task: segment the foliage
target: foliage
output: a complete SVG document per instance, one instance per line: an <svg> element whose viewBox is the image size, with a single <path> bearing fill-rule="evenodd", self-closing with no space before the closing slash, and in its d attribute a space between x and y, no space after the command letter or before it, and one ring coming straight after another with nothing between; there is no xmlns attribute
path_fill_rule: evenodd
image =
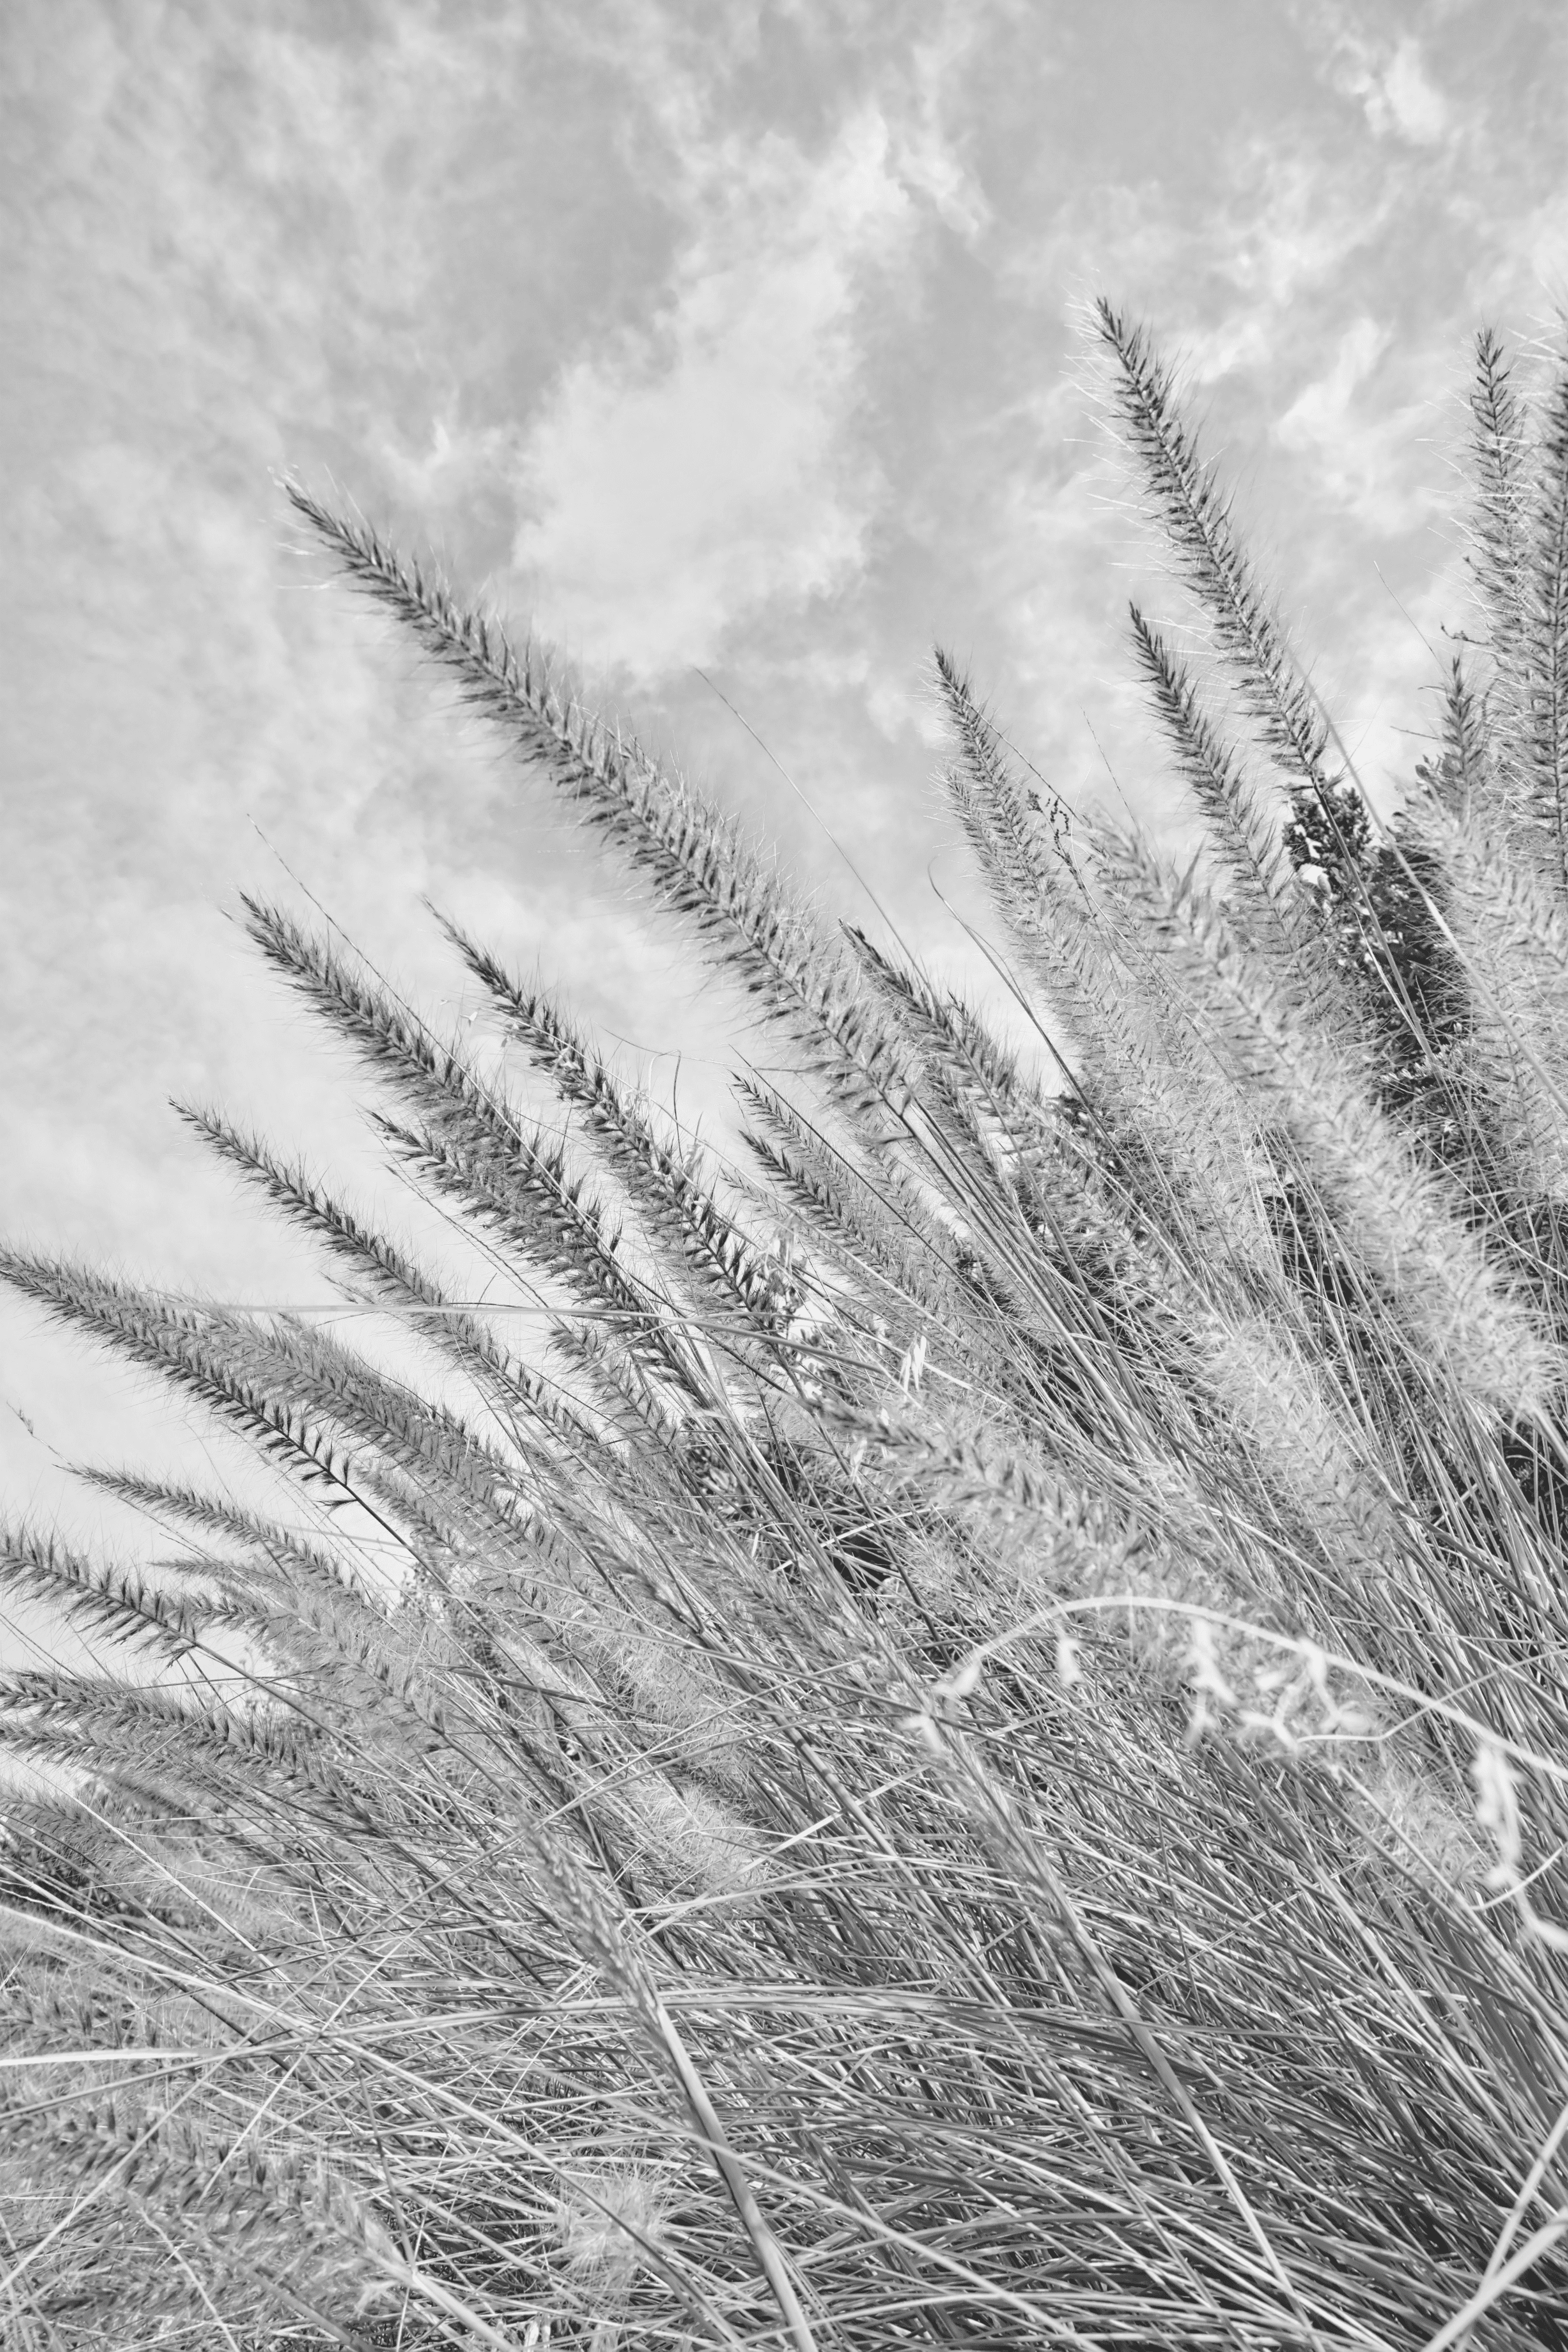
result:
<svg viewBox="0 0 1568 2352"><path fill-rule="evenodd" d="M17 2346L212 2344L1421 2346L1568 2344L1568 1591L1562 1570L1568 1205L1568 367L1532 409L1490 333L1478 345L1472 537L1479 614L1445 683L1441 733L1392 825L1368 808L1144 333L1100 310L1120 425L1187 602L1184 637L1133 611L1134 653L1208 846L1184 870L1140 835L1043 801L955 664L936 662L954 740L946 787L994 897L1013 975L1062 1076L1046 1087L985 1017L893 946L825 930L740 829L375 535L290 492L337 561L564 797L796 1055L795 1100L744 1076L745 1165L699 1146L617 1072L559 1005L452 925L452 947L561 1118L543 1120L329 935L247 901L258 948L369 1067L391 1156L503 1274L552 1302L548 1357L222 1112L186 1107L199 1132L423 1347L421 1376L396 1377L301 1316L196 1306L11 1250L3 1272L52 1314L201 1400L293 1478L291 1516L114 1471L84 1474L152 1517L177 1556L134 1570L13 1530L5 1583L120 1641L123 1675L9 1674L0 1687L5 1752L41 1773L5 1832L5 2325Z"/></svg>

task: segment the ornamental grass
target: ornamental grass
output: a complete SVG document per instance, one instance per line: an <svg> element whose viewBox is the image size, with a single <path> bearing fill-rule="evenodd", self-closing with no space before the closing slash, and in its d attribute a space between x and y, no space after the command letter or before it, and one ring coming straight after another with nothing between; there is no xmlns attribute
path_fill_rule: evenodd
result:
<svg viewBox="0 0 1568 2352"><path fill-rule="evenodd" d="M108 2347L877 2347L919 2345L1415 2352L1568 2346L1568 362L1525 373L1488 332L1477 343L1467 530L1474 580L1429 745L1391 820L1370 805L1145 331L1100 305L1108 396L1174 578L1174 620L1131 612L1131 654L1204 841L1190 863L1101 814L1070 814L1013 750L958 664L937 652L950 803L990 891L1010 1027L884 938L827 923L743 829L432 572L293 486L314 537L721 979L776 1076L743 1053L732 1134L695 1139L497 947L444 928L507 1053L411 1004L327 923L247 899L256 948L361 1064L385 1151L491 1281L487 1294L355 1209L323 1171L206 1102L182 1114L403 1347L396 1371L309 1314L200 1303L8 1247L8 1283L254 1442L276 1509L107 1465L80 1474L158 1531L152 1562L90 1557L26 1526L4 1534L4 1589L95 1637L109 1666L0 1675L5 1802L0 2335L22 2352ZM549 1343L530 1349L497 1301L542 1299Z"/></svg>

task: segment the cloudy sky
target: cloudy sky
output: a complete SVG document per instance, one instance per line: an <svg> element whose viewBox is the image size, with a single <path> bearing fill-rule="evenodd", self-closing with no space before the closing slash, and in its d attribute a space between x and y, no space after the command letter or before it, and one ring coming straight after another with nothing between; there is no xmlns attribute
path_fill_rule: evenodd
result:
<svg viewBox="0 0 1568 2352"><path fill-rule="evenodd" d="M474 1009L420 906L428 892L528 969L540 962L663 1083L677 1042L696 1095L723 1060L724 1008L632 896L305 547L277 487L283 471L343 498L572 654L602 697L772 833L826 904L863 915L851 860L936 958L963 955L942 896L974 902L934 790L934 719L922 667L935 637L967 656L1013 732L1072 803L1116 790L1153 826L1175 806L1125 668L1122 617L1145 550L1103 448L1081 313L1100 288L1146 317L1184 369L1320 679L1385 799L1415 757L1439 623L1462 617L1464 559L1450 513L1472 329L1549 338L1568 288L1568 18L1557 0L9 0L0 15L4 737L0 1231L183 1289L248 1300L324 1297L298 1244L261 1222L165 1108L170 1095L214 1098L366 1188L373 1181L351 1072L267 977L233 919L239 888L320 902L424 1002ZM136 1383L0 1302L0 1506L54 1513L59 1455L155 1455L167 1427Z"/></svg>

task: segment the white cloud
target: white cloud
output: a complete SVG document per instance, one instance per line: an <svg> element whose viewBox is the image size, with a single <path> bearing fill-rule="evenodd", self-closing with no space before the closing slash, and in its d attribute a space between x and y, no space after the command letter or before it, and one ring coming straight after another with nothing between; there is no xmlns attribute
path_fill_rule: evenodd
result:
<svg viewBox="0 0 1568 2352"><path fill-rule="evenodd" d="M845 590L866 563L868 526L886 491L880 466L853 431L862 399L866 310L874 299L913 296L917 240L934 220L971 246L991 223L990 207L965 152L977 126L964 110L965 76L998 11L996 0L928 11L922 39L883 63L859 102L845 101L835 136L815 152L781 132L737 133L725 92L734 76L756 66L763 37L758 12L737 5L711 42L656 0L615 0L577 21L574 40L636 86L641 121L658 127L658 152L633 155L651 200L685 216L685 236L653 325L568 362L511 470L525 513L513 552L548 630L591 654L603 647L643 679L712 660L736 627ZM830 49L844 32L841 13L803 6L796 14L806 46Z"/></svg>
<svg viewBox="0 0 1568 2352"><path fill-rule="evenodd" d="M842 443L857 399L857 314L865 277L903 258L915 215L881 111L869 106L853 116L819 163L777 136L748 149L727 142L720 203L708 169L704 221L677 266L672 299L653 331L568 366L530 433L519 469L521 499L533 513L516 537L515 562L535 579L549 628L614 650L630 669L646 676L711 660L733 625L765 605L790 607L845 585L863 562L866 527L882 486L870 457L852 462Z"/></svg>
<svg viewBox="0 0 1568 2352"><path fill-rule="evenodd" d="M1375 131L1388 127L1413 144L1437 144L1448 128L1449 108L1442 93L1428 80L1416 41L1408 37L1401 41L1364 100L1369 121Z"/></svg>
<svg viewBox="0 0 1568 2352"><path fill-rule="evenodd" d="M1341 95L1360 103L1375 137L1393 136L1413 146L1434 146L1448 135L1452 116L1448 100L1429 78L1418 40L1408 32L1396 39L1359 19L1350 9L1331 0L1320 0L1320 5L1296 10L1307 40L1320 50L1325 79Z"/></svg>
<svg viewBox="0 0 1568 2352"><path fill-rule="evenodd" d="M927 196L946 226L972 244L991 221L992 211L980 183L955 143L947 120L965 64L989 26L988 10L977 5L949 14L930 39L915 47L912 61L913 102L907 120L895 124L894 136L900 177Z"/></svg>
<svg viewBox="0 0 1568 2352"><path fill-rule="evenodd" d="M1391 329L1363 314L1343 333L1332 366L1298 394L1272 428L1278 445L1310 462L1317 491L1354 513L1364 528L1385 534L1410 528L1430 511L1437 495L1421 448L1421 426L1429 420L1430 402L1417 401L1398 407L1361 396L1393 340Z"/></svg>
<svg viewBox="0 0 1568 2352"><path fill-rule="evenodd" d="M1342 336L1333 363L1326 373L1305 387L1277 423L1273 434L1281 445L1295 452L1312 452L1321 459L1330 459L1343 448L1353 422L1353 404L1358 391L1375 369L1391 340L1390 330L1364 315L1354 321Z"/></svg>
<svg viewBox="0 0 1568 2352"><path fill-rule="evenodd" d="M1338 183L1319 154L1307 148L1256 139L1236 151L1223 197L1212 213L1205 237L1218 273L1244 299L1190 341L1190 369L1195 383L1212 383L1238 367L1255 367L1278 358L1281 321L1305 295L1330 283L1356 252L1373 243L1386 221L1387 195L1373 200L1363 188Z"/></svg>

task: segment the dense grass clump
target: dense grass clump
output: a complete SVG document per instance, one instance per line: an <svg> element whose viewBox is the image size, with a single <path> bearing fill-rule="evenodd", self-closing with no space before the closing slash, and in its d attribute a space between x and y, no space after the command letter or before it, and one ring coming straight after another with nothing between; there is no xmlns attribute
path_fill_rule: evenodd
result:
<svg viewBox="0 0 1568 2352"><path fill-rule="evenodd" d="M985 1018L887 942L825 930L734 824L372 534L291 493L326 546L739 987L800 1071L792 1096L739 1080L747 1161L705 1150L617 1073L557 1002L453 927L451 943L530 1072L528 1107L325 932L250 903L257 945L370 1067L388 1152L507 1281L552 1303L549 1356L223 1112L188 1106L193 1125L425 1347L428 1379L397 1378L301 1317L198 1307L11 1251L9 1281L246 1433L297 1486L278 1517L120 1471L84 1474L157 1522L173 1555L136 1571L11 1532L6 1583L124 1641L122 1677L9 1675L0 1685L5 1753L36 1769L5 1832L4 2330L16 2346L999 2346L1515 2347L1568 2346L1568 368L1530 404L1492 337L1479 342L1471 533L1477 593L1433 748L1392 825L1368 809L1142 332L1100 312L1122 428L1188 602L1180 639L1134 610L1134 653L1209 844L1195 866L1049 802L943 655L951 801L993 893L1009 967L1061 1076L1044 1088Z"/></svg>

